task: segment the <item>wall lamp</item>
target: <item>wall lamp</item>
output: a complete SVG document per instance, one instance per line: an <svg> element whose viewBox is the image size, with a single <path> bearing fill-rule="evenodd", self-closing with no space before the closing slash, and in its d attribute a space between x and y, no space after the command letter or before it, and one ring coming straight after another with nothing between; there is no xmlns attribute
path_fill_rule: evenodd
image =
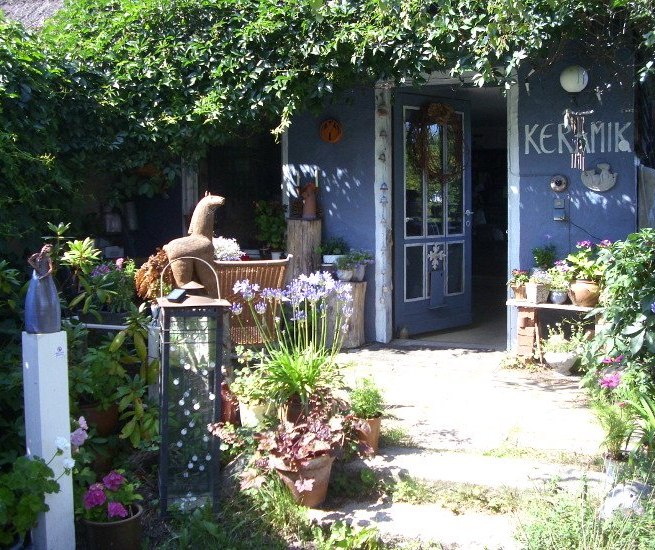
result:
<svg viewBox="0 0 655 550"><path fill-rule="evenodd" d="M578 65L571 65L563 70L560 75L560 84L565 91L571 94L576 94L582 91L586 88L589 79L587 71L582 67Z"/></svg>

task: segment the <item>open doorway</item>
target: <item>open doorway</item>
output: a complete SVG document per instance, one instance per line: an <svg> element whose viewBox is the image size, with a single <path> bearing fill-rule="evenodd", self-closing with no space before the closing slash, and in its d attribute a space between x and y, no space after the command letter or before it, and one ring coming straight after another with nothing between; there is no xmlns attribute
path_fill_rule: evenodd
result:
<svg viewBox="0 0 655 550"><path fill-rule="evenodd" d="M507 203L507 113L506 98L500 88L485 87L481 88L460 88L455 91L455 97L468 102L470 106L471 128L471 157L472 258L472 320L471 324L456 329L424 334L415 338L435 344L492 349L506 349L506 289L508 212Z"/></svg>

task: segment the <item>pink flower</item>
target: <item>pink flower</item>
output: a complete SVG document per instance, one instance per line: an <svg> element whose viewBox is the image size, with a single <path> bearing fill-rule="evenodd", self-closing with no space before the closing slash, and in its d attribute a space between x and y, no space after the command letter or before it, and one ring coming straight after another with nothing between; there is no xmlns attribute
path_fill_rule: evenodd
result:
<svg viewBox="0 0 655 550"><path fill-rule="evenodd" d="M622 354L614 358L610 357L607 357L603 358L601 362L605 364L617 364L621 363L624 357L624 355Z"/></svg>
<svg viewBox="0 0 655 550"><path fill-rule="evenodd" d="M576 246L579 248L584 248L588 249L592 247L593 246L590 240L584 240L582 241L577 242Z"/></svg>
<svg viewBox="0 0 655 550"><path fill-rule="evenodd" d="M612 242L606 238L599 243L599 246L604 247L606 247L611 246Z"/></svg>
<svg viewBox="0 0 655 550"><path fill-rule="evenodd" d="M88 434L85 430L81 428L77 428L73 433L72 432L70 438L72 446L78 447L82 446L88 438Z"/></svg>
<svg viewBox="0 0 655 550"><path fill-rule="evenodd" d="M88 426L84 416L80 416L78 420L79 427L84 430L88 430Z"/></svg>
<svg viewBox="0 0 655 550"><path fill-rule="evenodd" d="M128 516L128 512L124 505L118 502L109 502L108 507L108 517L110 518L115 517L119 517L124 518Z"/></svg>
<svg viewBox="0 0 655 550"><path fill-rule="evenodd" d="M619 386L621 380L621 376L619 372L613 372L615 373L607 374L603 375L599 381L599 385L603 388L614 389Z"/></svg>
<svg viewBox="0 0 655 550"><path fill-rule="evenodd" d="M117 258L115 262L116 268L118 270L122 270L124 262L125 261L124 258Z"/></svg>
<svg viewBox="0 0 655 550"><path fill-rule="evenodd" d="M86 509L90 509L94 507L102 505L106 500L106 496L104 490L103 485L99 483L94 483L96 484L91 485L86 493L83 498L83 504Z"/></svg>
<svg viewBox="0 0 655 550"><path fill-rule="evenodd" d="M103 482L105 487L111 491L117 491L125 481L124 477L115 471L112 471L103 478Z"/></svg>

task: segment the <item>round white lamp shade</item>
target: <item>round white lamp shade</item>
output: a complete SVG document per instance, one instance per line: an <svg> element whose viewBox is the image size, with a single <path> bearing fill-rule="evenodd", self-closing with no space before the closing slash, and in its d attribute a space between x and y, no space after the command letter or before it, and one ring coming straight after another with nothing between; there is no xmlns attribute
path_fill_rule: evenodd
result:
<svg viewBox="0 0 655 550"><path fill-rule="evenodd" d="M569 93L578 93L585 89L588 83L588 75L586 70L582 67L578 65L572 65L563 70L560 75L560 83L564 90Z"/></svg>

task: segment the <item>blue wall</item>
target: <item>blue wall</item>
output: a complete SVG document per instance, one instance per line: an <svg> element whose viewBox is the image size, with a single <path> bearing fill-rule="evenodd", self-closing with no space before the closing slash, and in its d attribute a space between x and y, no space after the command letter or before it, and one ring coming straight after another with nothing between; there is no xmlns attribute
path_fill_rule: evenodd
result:
<svg viewBox="0 0 655 550"><path fill-rule="evenodd" d="M354 90L337 99L318 114L305 113L294 118L288 133L288 161L291 167L301 168L301 185L314 178L312 171L302 166L319 166L319 190L318 201L323 213L323 239L335 236L344 237L351 247L364 249L373 253L375 248L374 159L374 112L374 90L370 88ZM366 273L367 287L365 323L366 339L372 341L375 335L374 268L369 266ZM322 141L319 136L319 126L326 118L335 118L342 124L343 136L339 142L333 144Z"/></svg>
<svg viewBox="0 0 655 550"><path fill-rule="evenodd" d="M529 76L529 66L521 71L519 82L518 135L519 148L520 268L530 268L533 264L531 249L550 242L556 245L559 258L566 256L580 240L598 241L604 239L617 240L636 230L636 173L634 149L633 74L630 58L620 59L618 63L611 65L577 55L571 51L545 72L540 70ZM593 192L582 184L580 169L571 169L571 155L563 142L560 146L557 125L562 123L564 110L568 107L581 111L594 110L593 114L585 116L585 127L588 137L588 150L585 156L585 170L594 169L598 163L609 163L613 172L618 174L616 185L606 192ZM587 69L589 81L585 90L579 94L576 107L560 85L559 76L563 68L576 63ZM548 182L554 174L563 174L569 178L569 186L566 192L553 193ZM553 201L556 197L565 199L567 221L553 221ZM564 138L571 142L571 133L565 133ZM526 76L529 86L529 94L525 87ZM621 134L625 141L619 145ZM600 102L596 90L600 92Z"/></svg>

